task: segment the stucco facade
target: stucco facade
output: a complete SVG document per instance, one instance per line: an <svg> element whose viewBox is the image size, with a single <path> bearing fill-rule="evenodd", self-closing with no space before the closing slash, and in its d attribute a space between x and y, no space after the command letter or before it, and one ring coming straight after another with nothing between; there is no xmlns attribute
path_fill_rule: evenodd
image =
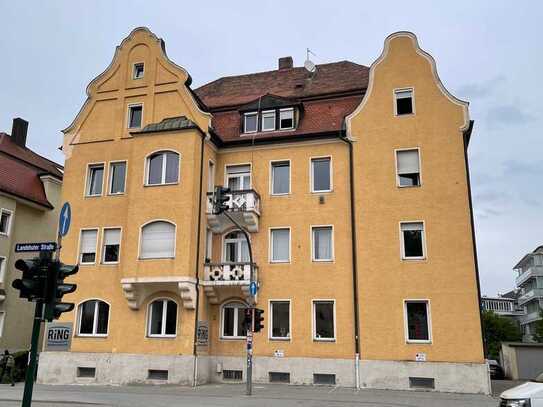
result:
<svg viewBox="0 0 543 407"><path fill-rule="evenodd" d="M360 104L345 120L345 129L306 139L294 138L246 145L223 142L204 103L191 91L188 73L167 59L162 41L144 28L134 30L117 49L111 65L87 87L88 100L65 133L63 149L67 156L62 200L71 202L73 218L70 233L63 239L62 262L80 263L82 230L97 229L95 261L82 266L74 279L79 289L65 298L78 304L95 299L109 304L107 332L97 335L78 335L79 310L63 316L62 321L73 321L76 327L70 354L44 353L38 379L45 383L95 382L102 383L153 382L152 370L166 371L169 383L221 381L225 370L244 370L245 339L224 336L224 304L248 300L244 278L225 282L209 278L210 269L225 261L225 237L233 228L207 211L208 193L214 185L227 185L227 166L242 165L249 168L251 196L258 197L258 208L240 218L252 226L251 244L259 282L257 307L265 310L264 330L254 335L255 381L270 381L270 372L290 373L290 383L312 384L317 374L334 375L336 385L410 389L410 377L433 378L436 390L488 393L488 379L482 348L476 268L465 152L465 135L469 127L467 104L452 97L439 82L433 60L419 48L411 33L398 33L387 38L383 55L371 66L369 82ZM143 227L156 220L174 225L175 246L169 258L142 259ZM428 303L429 340L413 344L406 337L405 300L424 300ZM150 336L150 303L164 297L178 303L175 335ZM395 150L419 148L421 185L415 188L398 188ZM418 260L401 260L400 222L424 222L425 257ZM178 154L179 170L175 182L148 186L150 157L163 150ZM270 334L271 301L289 301L289 335L278 339ZM333 304L333 336L325 339L315 334L315 300ZM116 264L103 264L104 228L120 228L120 255ZM330 175L328 191L312 192L312 159L327 157ZM271 261L271 229L289 230L288 259L279 263ZM289 162L289 188L286 194L271 194L272 162ZM414 112L406 118L394 115L394 89L414 89ZM313 227L326 227L332 237L327 261L315 261ZM126 161L126 186L122 194L109 195L111 162ZM104 168L101 193L89 196L89 170L95 164ZM195 346L195 320L209 323L209 345ZM131 103L144 106L139 129L129 129ZM182 128L150 127L180 116L190 124ZM93 379L78 377L78 367L95 368ZM136 65L144 63L145 76L135 79ZM300 124L310 116L307 108L304 117L300 109ZM125 376L113 373L122 364ZM461 382L463 374L472 378L469 383ZM140 360L149 374L138 370Z"/></svg>

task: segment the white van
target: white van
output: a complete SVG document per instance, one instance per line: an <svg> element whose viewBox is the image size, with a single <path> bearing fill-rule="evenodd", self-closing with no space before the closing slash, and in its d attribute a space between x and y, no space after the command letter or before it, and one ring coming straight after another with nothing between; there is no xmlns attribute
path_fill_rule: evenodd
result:
<svg viewBox="0 0 543 407"><path fill-rule="evenodd" d="M499 407L543 407L543 372L534 380L504 391L500 396L500 402Z"/></svg>

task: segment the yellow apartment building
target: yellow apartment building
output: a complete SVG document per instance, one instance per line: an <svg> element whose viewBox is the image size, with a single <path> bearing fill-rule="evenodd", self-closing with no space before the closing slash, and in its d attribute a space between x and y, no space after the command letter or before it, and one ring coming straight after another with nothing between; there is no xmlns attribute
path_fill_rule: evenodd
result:
<svg viewBox="0 0 543 407"><path fill-rule="evenodd" d="M225 216L213 214L211 202L213 187L223 185L231 188L228 213L249 230L258 291L255 305L265 311L264 329L254 335L253 381L387 388L489 393L489 381L482 344L477 267L470 194L467 150L472 128L467 103L453 97L440 82L433 58L421 49L414 34L400 31L386 38L382 55L369 67L346 61L295 68L291 57L280 58L278 70L221 78L193 90L188 72L167 58L164 43L146 28L136 28L117 48L110 66L87 86L87 100L64 134L65 171L62 199L72 205L72 228L62 242L61 261L80 264L80 272L72 278L79 288L66 298L78 306L61 320L75 324L70 352L42 352L38 379L44 383L192 383L245 381L246 332L243 321L249 297L250 262L247 241Z"/></svg>

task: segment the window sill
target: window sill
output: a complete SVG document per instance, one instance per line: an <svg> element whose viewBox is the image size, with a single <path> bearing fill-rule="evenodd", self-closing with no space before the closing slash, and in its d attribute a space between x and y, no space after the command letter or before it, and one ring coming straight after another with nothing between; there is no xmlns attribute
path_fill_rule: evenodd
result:
<svg viewBox="0 0 543 407"><path fill-rule="evenodd" d="M291 262L290 260L280 261L279 260L277 261L270 260L269 263L271 265L280 265L291 264Z"/></svg>
<svg viewBox="0 0 543 407"><path fill-rule="evenodd" d="M104 266L114 266L119 265L120 262L118 261L116 262L101 262L100 264Z"/></svg>
<svg viewBox="0 0 543 407"><path fill-rule="evenodd" d="M283 197L291 195L291 193L289 192L287 193L272 193L271 192L270 197Z"/></svg>
<svg viewBox="0 0 543 407"><path fill-rule="evenodd" d="M89 195L87 194L86 193L85 198L97 198L102 196L102 194Z"/></svg>
<svg viewBox="0 0 543 407"><path fill-rule="evenodd" d="M103 339L108 337L108 334L76 334L75 336L78 338L96 338Z"/></svg>
<svg viewBox="0 0 543 407"><path fill-rule="evenodd" d="M157 187L164 186L179 185L179 182L169 182L171 183L167 183L151 184L144 184L144 187Z"/></svg>
<svg viewBox="0 0 543 407"><path fill-rule="evenodd" d="M432 344L432 341L430 340L408 340L407 339L406 344L425 344Z"/></svg>
<svg viewBox="0 0 543 407"><path fill-rule="evenodd" d="M399 118L404 117L410 117L415 116L415 113L413 112L411 113L407 113L401 114L395 113L395 115L394 116Z"/></svg>
<svg viewBox="0 0 543 407"><path fill-rule="evenodd" d="M313 338L313 341L316 342L336 342L336 339L334 338Z"/></svg>
<svg viewBox="0 0 543 407"><path fill-rule="evenodd" d="M106 196L113 196L111 197L118 196L124 196L125 194L125 192L121 192L123 193L110 193Z"/></svg>
<svg viewBox="0 0 543 407"><path fill-rule="evenodd" d="M421 261L425 261L428 259L425 257L402 257L401 260L403 261L412 262Z"/></svg>
<svg viewBox="0 0 543 407"><path fill-rule="evenodd" d="M279 341L286 342L291 341L291 338L289 337L270 337L269 340L272 341Z"/></svg>
<svg viewBox="0 0 543 407"><path fill-rule="evenodd" d="M223 341L246 341L246 337L225 337L221 336L219 339Z"/></svg>
<svg viewBox="0 0 543 407"><path fill-rule="evenodd" d="M312 259L312 262L315 263L320 263L327 264L334 263L334 259L321 259L323 260Z"/></svg>
<svg viewBox="0 0 543 407"><path fill-rule="evenodd" d="M177 337L177 335L147 335L147 338L150 339L166 339L170 340L178 338Z"/></svg>
<svg viewBox="0 0 543 407"><path fill-rule="evenodd" d="M398 188L403 189L408 188L406 189L415 188L419 188L423 185L407 185L401 186L403 185L397 185Z"/></svg>
<svg viewBox="0 0 543 407"><path fill-rule="evenodd" d="M80 262L79 265L80 266L91 266L96 265L96 262L88 262L84 263Z"/></svg>
<svg viewBox="0 0 543 407"><path fill-rule="evenodd" d="M172 257L148 257L146 258L138 257L138 260L143 260L141 261L150 260L170 260L175 259L175 256L170 256Z"/></svg>
<svg viewBox="0 0 543 407"><path fill-rule="evenodd" d="M334 192L334 190L332 189L328 190L319 190L313 191L312 189L311 194L329 194Z"/></svg>

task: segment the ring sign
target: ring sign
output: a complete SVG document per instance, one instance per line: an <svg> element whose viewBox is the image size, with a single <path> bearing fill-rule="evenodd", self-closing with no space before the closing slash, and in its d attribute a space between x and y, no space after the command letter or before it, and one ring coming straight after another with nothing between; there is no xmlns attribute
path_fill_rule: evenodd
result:
<svg viewBox="0 0 543 407"><path fill-rule="evenodd" d="M68 233L70 225L71 219L71 209L70 205L67 201L63 206L60 212L59 223L59 235L63 237Z"/></svg>

